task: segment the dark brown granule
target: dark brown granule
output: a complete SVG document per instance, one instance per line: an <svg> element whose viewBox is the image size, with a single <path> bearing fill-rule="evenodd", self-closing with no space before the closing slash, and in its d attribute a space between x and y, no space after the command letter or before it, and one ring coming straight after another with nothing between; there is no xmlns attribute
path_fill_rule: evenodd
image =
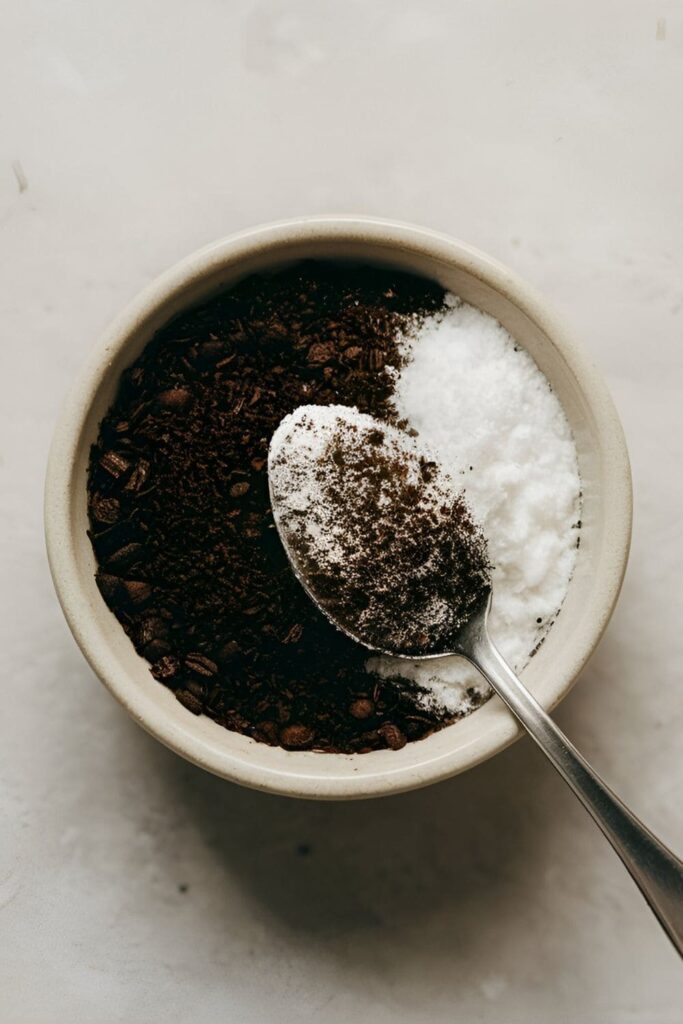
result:
<svg viewBox="0 0 683 1024"><path fill-rule="evenodd" d="M386 742L387 746L394 750L400 749L407 744L407 737L397 725L393 723L387 722L379 727L378 732Z"/></svg>
<svg viewBox="0 0 683 1024"><path fill-rule="evenodd" d="M441 307L444 295L440 286L398 272L315 263L298 265L272 276L253 276L201 306L182 313L162 329L123 376L117 398L104 419L91 455L88 484L92 543L99 563L98 584L102 594L158 680L175 691L188 710L200 710L222 725L266 743L331 752L361 752L421 738L452 719L445 712L425 708L409 683L370 676L364 668L367 652L334 629L317 610L293 576L271 520L266 464L269 439L282 417L302 404L344 404L392 420L391 379L383 365L398 365L397 336L413 315L427 315ZM372 716L362 719L350 712L357 701L373 702Z"/></svg>
<svg viewBox="0 0 683 1024"><path fill-rule="evenodd" d="M349 708L349 712L355 719L366 719L374 714L375 708L373 701L366 698L362 698L354 701Z"/></svg>

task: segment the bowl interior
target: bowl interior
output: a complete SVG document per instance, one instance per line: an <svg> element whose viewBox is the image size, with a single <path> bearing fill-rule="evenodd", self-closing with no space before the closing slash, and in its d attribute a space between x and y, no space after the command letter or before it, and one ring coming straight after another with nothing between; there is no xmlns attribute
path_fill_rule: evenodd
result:
<svg viewBox="0 0 683 1024"><path fill-rule="evenodd" d="M409 789L454 774L497 752L518 735L517 726L496 698L460 722L403 749L354 756L291 752L261 744L187 712L166 688L155 681L101 597L94 583L95 561L87 535L86 480L88 454L100 421L114 397L121 371L136 358L155 331L175 313L251 273L309 257L366 262L407 269L427 276L498 319L533 357L560 399L574 432L583 484L583 526L577 565L562 612L539 651L522 673L524 681L545 707L552 707L569 689L608 621L623 576L630 526L630 495L627 460L616 415L599 376L523 286L502 268L465 247L416 230L393 235L387 227L370 229L365 228L258 232L206 249L151 285L117 321L87 367L69 403L55 440L48 478L46 514L50 560L58 593L74 635L95 671L140 724L183 756L222 776L253 786L291 795L336 798L358 797Z"/></svg>

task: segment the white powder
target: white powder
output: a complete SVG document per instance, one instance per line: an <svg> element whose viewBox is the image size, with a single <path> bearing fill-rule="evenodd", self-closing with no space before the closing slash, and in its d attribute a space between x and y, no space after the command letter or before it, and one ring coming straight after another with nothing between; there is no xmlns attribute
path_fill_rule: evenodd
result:
<svg viewBox="0 0 683 1024"><path fill-rule="evenodd" d="M490 620L491 636L503 655L516 670L521 670L553 622L564 599L575 564L580 508L580 481L574 443L566 417L549 384L531 358L495 319L449 295L445 310L427 318L402 347L408 364L399 371L387 369L395 378L395 407L454 480L463 482L466 499L487 538L493 571L493 605ZM376 656L368 661L368 668L382 675L412 679L430 692L430 700L454 711L466 711L472 703L466 691L489 692L480 675L460 657L420 663Z"/></svg>

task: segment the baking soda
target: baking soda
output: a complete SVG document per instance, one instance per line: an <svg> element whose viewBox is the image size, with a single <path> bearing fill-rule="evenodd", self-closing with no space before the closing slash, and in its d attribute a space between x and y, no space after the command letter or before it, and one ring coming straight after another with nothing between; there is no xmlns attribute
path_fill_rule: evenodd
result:
<svg viewBox="0 0 683 1024"><path fill-rule="evenodd" d="M568 589L576 561L581 488L575 447L567 419L548 382L532 359L494 318L448 294L444 310L425 318L415 332L402 340L403 368L386 368L395 377L394 408L453 479L462 483L466 500L487 539L489 556L493 569L493 603L489 622L491 637L513 669L521 671L554 622ZM401 676L427 689L430 700L458 714L468 710L489 688L477 671L459 656L421 663L375 656L367 667L383 676Z"/></svg>

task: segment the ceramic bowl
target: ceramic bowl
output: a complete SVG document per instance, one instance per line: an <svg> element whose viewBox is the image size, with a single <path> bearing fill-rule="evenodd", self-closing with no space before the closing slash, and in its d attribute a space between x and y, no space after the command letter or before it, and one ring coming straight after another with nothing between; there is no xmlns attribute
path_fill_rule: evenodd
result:
<svg viewBox="0 0 683 1024"><path fill-rule="evenodd" d="M224 729L205 716L195 717L178 703L171 692L155 681L100 595L94 581L95 561L87 535L86 476L89 448L115 392L122 370L134 361L156 330L177 312L253 272L307 258L353 260L406 269L431 278L498 319L528 351L549 380L570 421L577 446L583 486L583 525L577 566L562 612L539 652L520 675L543 706L551 709L569 690L603 634L618 596L628 556L632 506L629 464L621 424L600 373L538 295L506 267L462 242L417 227L357 217L313 217L261 227L224 239L186 258L147 287L118 317L92 353L66 403L53 439L46 484L45 517L48 554L55 587L73 636L96 674L139 725L181 756L226 779L263 790L297 797L343 799L384 795L420 787L459 773L494 755L520 735L520 729L497 697L458 723L398 751L384 750L359 756L284 751Z"/></svg>

